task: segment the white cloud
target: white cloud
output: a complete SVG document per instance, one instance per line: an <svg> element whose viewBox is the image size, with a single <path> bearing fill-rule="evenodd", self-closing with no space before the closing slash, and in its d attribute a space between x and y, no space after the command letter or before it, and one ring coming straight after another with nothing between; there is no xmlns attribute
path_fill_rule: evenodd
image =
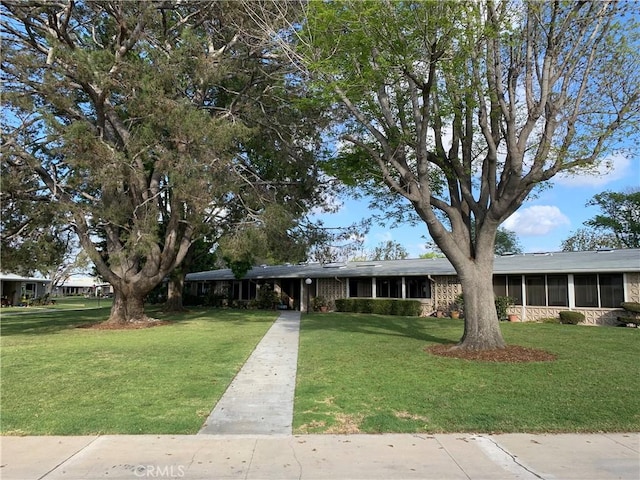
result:
<svg viewBox="0 0 640 480"><path fill-rule="evenodd" d="M554 229L564 225L570 225L571 223L568 217L562 213L558 207L546 205L538 205L524 208L517 211L503 223L503 227L514 232L518 235L527 236L539 236L546 235Z"/></svg>
<svg viewBox="0 0 640 480"><path fill-rule="evenodd" d="M581 172L574 174L561 173L556 176L555 183L563 186L572 187L599 187L612 182L623 179L630 174L631 161L629 157L621 153L610 156L606 159L596 168L589 172Z"/></svg>

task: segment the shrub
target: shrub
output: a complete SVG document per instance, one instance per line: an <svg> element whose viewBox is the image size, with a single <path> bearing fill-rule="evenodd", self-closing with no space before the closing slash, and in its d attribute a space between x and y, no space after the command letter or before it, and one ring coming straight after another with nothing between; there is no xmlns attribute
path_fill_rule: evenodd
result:
<svg viewBox="0 0 640 480"><path fill-rule="evenodd" d="M256 305L258 309L272 309L279 303L279 299L278 295L274 290L272 285L268 283L264 283L259 289L256 301Z"/></svg>
<svg viewBox="0 0 640 480"><path fill-rule="evenodd" d="M372 304L372 313L376 314L385 315L391 315L393 310L393 300L389 299L383 299L379 300L375 300Z"/></svg>
<svg viewBox="0 0 640 480"><path fill-rule="evenodd" d="M336 311L340 312L344 312L349 311L348 306L349 300L347 299L342 298L340 299L336 299L334 303L335 303L335 307Z"/></svg>
<svg viewBox="0 0 640 480"><path fill-rule="evenodd" d="M640 327L640 317L618 317L618 321L626 325L630 324L634 324L636 327Z"/></svg>
<svg viewBox="0 0 640 480"><path fill-rule="evenodd" d="M335 305L336 311L343 312L368 313L387 315L412 316L420 316L421 310L421 303L416 300L376 299L355 298L343 299L335 299Z"/></svg>
<svg viewBox="0 0 640 480"><path fill-rule="evenodd" d="M357 299L355 302L356 311L359 313L372 313L373 309L373 307L372 300L368 299Z"/></svg>
<svg viewBox="0 0 640 480"><path fill-rule="evenodd" d="M514 304L514 300L510 297L506 296L496 296L494 302L495 302L496 312L499 320L503 320L507 318L507 311L508 307Z"/></svg>
<svg viewBox="0 0 640 480"><path fill-rule="evenodd" d="M325 297L321 296L317 296L312 299L312 307L314 311L321 311L323 307L328 307L329 304Z"/></svg>
<svg viewBox="0 0 640 480"><path fill-rule="evenodd" d="M209 292L204 299L204 305L207 306L215 307L219 308L223 307L226 297L225 295Z"/></svg>
<svg viewBox="0 0 640 480"><path fill-rule="evenodd" d="M396 300L397 306L397 315L406 316L412 316L419 317L421 313L422 309L421 302L414 300Z"/></svg>
<svg viewBox="0 0 640 480"><path fill-rule="evenodd" d="M621 304L621 308L630 312L639 313L640 313L640 303L636 302L622 302Z"/></svg>
<svg viewBox="0 0 640 480"><path fill-rule="evenodd" d="M582 313L574 311L559 311L560 320L561 324L570 324L575 325L583 321L584 321L585 317Z"/></svg>
<svg viewBox="0 0 640 480"><path fill-rule="evenodd" d="M560 319L557 317L545 317L547 318L542 318L538 319L538 322L543 323L547 323L558 324L560 323Z"/></svg>

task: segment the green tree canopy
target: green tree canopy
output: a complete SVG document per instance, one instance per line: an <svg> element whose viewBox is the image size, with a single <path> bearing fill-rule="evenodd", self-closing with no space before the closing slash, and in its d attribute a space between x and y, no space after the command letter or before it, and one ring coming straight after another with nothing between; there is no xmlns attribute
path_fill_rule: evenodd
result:
<svg viewBox="0 0 640 480"><path fill-rule="evenodd" d="M492 272L496 233L501 223L519 208L534 188L560 172L588 170L598 165L624 135L637 132L640 92L638 4L631 2L551 2L498 0L475 2L370 2L348 1L309 2L305 24L291 26L296 35L296 48L287 50L307 76L315 99L332 111L337 149L331 172L347 184L367 193L394 218L423 220L430 235L459 272L465 297L465 332L458 348L482 349L504 347L493 301Z"/></svg>
<svg viewBox="0 0 640 480"><path fill-rule="evenodd" d="M64 225L71 225L98 272L116 290L110 321L144 321L143 297L183 261L193 242L204 235L220 237L229 226L258 219L270 201L289 206L297 214L304 211L308 198L315 194L313 160L318 144L312 136L316 125L297 121L305 106L292 100L303 92L292 80L287 62L278 62L266 39L251 21L252 12L239 2L102 1L21 2L2 1L3 159L3 173L32 188L15 191L15 201L27 199L38 205L48 205ZM274 2L259 2L275 29L284 19Z"/></svg>
<svg viewBox="0 0 640 480"><path fill-rule="evenodd" d="M585 225L592 228L601 233L614 236L619 245L629 248L640 248L640 189L626 193L606 191L595 195L587 204L587 206L597 206L601 212L591 219L585 222Z"/></svg>
<svg viewBox="0 0 640 480"><path fill-rule="evenodd" d="M511 253L518 254L523 253L522 245L521 245L515 232L509 230L501 227L496 231L495 254L500 255L507 253Z"/></svg>
<svg viewBox="0 0 640 480"><path fill-rule="evenodd" d="M562 251L573 251L596 250L602 248L640 248L640 190L632 190L628 192L616 192L606 191L595 195L585 206L597 206L601 211L596 216L584 222L585 228L579 229L562 242Z"/></svg>
<svg viewBox="0 0 640 480"><path fill-rule="evenodd" d="M580 228L561 242L561 247L562 251L594 251L599 249L616 248L621 248L622 246L615 236L609 233L603 233L590 228Z"/></svg>

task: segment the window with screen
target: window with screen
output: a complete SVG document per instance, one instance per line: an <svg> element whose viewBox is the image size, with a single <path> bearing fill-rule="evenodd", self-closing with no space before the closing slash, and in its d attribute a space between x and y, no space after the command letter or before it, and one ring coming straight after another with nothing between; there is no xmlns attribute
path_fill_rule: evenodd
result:
<svg viewBox="0 0 640 480"><path fill-rule="evenodd" d="M568 306L568 275L549 275L546 277L547 283L548 306Z"/></svg>
<svg viewBox="0 0 640 480"><path fill-rule="evenodd" d="M349 281L349 297L363 297L368 298L372 297L372 278L351 278Z"/></svg>
<svg viewBox="0 0 640 480"><path fill-rule="evenodd" d="M383 298L402 298L402 277L376 277L376 296Z"/></svg>
<svg viewBox="0 0 640 480"><path fill-rule="evenodd" d="M574 275L575 302L576 307L598 307L598 290L597 283L598 279L596 274L581 274L579 275Z"/></svg>
<svg viewBox="0 0 640 480"><path fill-rule="evenodd" d="M406 277L406 292L407 298L431 298L431 294L430 283L428 279L424 277Z"/></svg>
<svg viewBox="0 0 640 480"><path fill-rule="evenodd" d="M521 276L507 276L507 287L508 285L507 295L513 299L515 305L522 305L522 281Z"/></svg>
<svg viewBox="0 0 640 480"><path fill-rule="evenodd" d="M546 306L546 302L545 279L544 275L525 275L526 297L526 304L530 306Z"/></svg>
<svg viewBox="0 0 640 480"><path fill-rule="evenodd" d="M503 275L493 276L493 287L495 296L507 296L507 283L506 276Z"/></svg>
<svg viewBox="0 0 640 480"><path fill-rule="evenodd" d="M622 274L599 274L600 296L600 306L604 308L618 308L624 300L624 295L623 278Z"/></svg>

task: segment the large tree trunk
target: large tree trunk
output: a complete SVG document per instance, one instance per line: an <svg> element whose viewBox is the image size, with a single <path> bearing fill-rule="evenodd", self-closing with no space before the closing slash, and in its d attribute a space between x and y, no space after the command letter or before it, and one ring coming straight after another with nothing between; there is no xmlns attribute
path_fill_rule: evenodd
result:
<svg viewBox="0 0 640 480"><path fill-rule="evenodd" d="M168 285L167 300L164 306L164 310L170 312L177 312L184 311L182 291L183 293L185 275L180 267L172 273L169 279Z"/></svg>
<svg viewBox="0 0 640 480"><path fill-rule="evenodd" d="M464 295L464 317L465 321L464 334L456 348L468 350L485 350L505 347L495 306L493 286L493 257L481 259L467 260L459 266L458 271Z"/></svg>
<svg viewBox="0 0 640 480"><path fill-rule="evenodd" d="M120 324L144 322L154 321L154 319L147 316L144 310L144 301L148 292L141 290L132 289L127 292L115 288L114 299L110 314L107 323Z"/></svg>

